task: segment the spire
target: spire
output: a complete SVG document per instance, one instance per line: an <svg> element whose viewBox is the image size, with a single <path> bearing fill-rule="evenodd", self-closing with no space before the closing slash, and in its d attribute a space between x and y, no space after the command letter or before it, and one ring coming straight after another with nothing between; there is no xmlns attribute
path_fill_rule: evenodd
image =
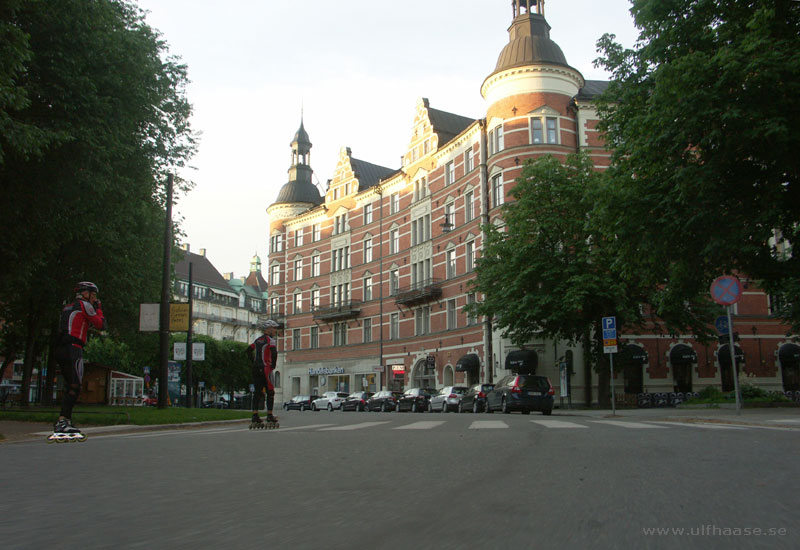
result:
<svg viewBox="0 0 800 550"><path fill-rule="evenodd" d="M508 30L509 34L509 42L502 51L493 74L514 67L539 64L551 64L569 66L561 49L550 37L550 27L544 16L544 0L512 0L512 7L513 21Z"/></svg>
<svg viewBox="0 0 800 550"><path fill-rule="evenodd" d="M303 114L301 107L301 123L291 143L291 165L288 171L290 180L279 191L275 204L298 203L307 203L315 206L321 204L323 201L318 190L311 180L313 172L310 166L310 151L312 144L304 127Z"/></svg>

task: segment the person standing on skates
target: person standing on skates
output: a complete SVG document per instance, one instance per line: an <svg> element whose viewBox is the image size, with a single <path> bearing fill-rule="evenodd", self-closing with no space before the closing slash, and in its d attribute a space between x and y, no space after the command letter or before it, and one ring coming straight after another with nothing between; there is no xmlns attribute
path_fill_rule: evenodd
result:
<svg viewBox="0 0 800 550"><path fill-rule="evenodd" d="M55 358L66 383L66 392L63 399L60 415L54 426L54 435L61 435L68 439L84 440L85 436L71 422L72 410L80 393L84 367L83 358L83 351L90 327L101 330L107 327L100 301L97 299L98 287L92 282L85 281L77 283L75 290L76 294L74 301L62 309L59 328L59 341L55 351Z"/></svg>
<svg viewBox="0 0 800 550"><path fill-rule="evenodd" d="M253 381L254 387L253 412L251 428L264 428L264 422L259 416L259 411L263 406L263 401L266 394L267 415L266 420L269 427L277 427L278 420L273 414L275 389L274 384L274 372L277 362L277 340L275 339L279 326L277 322L271 319L259 321L258 326L264 333L252 343L247 349L248 356L253 364Z"/></svg>

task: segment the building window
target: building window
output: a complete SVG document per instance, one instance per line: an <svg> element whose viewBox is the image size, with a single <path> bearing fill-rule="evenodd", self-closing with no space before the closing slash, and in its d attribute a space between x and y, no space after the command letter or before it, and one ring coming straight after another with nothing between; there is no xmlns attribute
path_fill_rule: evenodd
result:
<svg viewBox="0 0 800 550"><path fill-rule="evenodd" d="M302 292L296 292L293 296L293 310L295 314L302 313Z"/></svg>
<svg viewBox="0 0 800 550"><path fill-rule="evenodd" d="M373 242L372 238L367 238L364 242L364 263L368 263L373 261Z"/></svg>
<svg viewBox="0 0 800 550"><path fill-rule="evenodd" d="M311 272L312 277L316 277L320 276L320 266L321 264L320 259L320 255L316 254L311 257L311 268L312 274Z"/></svg>
<svg viewBox="0 0 800 550"><path fill-rule="evenodd" d="M430 331L430 306L425 306L416 310L415 315L415 335L420 336L428 334Z"/></svg>
<svg viewBox="0 0 800 550"><path fill-rule="evenodd" d="M464 152L464 164L465 174L470 172L474 169L474 165L473 152L471 146Z"/></svg>
<svg viewBox="0 0 800 550"><path fill-rule="evenodd" d="M369 301L373 299L373 277L366 277L363 281L363 301Z"/></svg>
<svg viewBox="0 0 800 550"><path fill-rule="evenodd" d="M321 240L321 224L317 223L319 224L314 224L312 227L312 242L316 242L320 240Z"/></svg>
<svg viewBox="0 0 800 550"><path fill-rule="evenodd" d="M454 163L455 162L451 161L446 164L445 171L445 186L451 185L455 180L455 170Z"/></svg>
<svg viewBox="0 0 800 550"><path fill-rule="evenodd" d="M393 296L397 294L399 287L399 270L395 269L390 272L390 276L389 280L390 284L390 295Z"/></svg>
<svg viewBox="0 0 800 550"><path fill-rule="evenodd" d="M543 118L537 117L531 119L531 143L536 144L548 143L549 144L558 144L558 122L556 117L546 117L543 122Z"/></svg>
<svg viewBox="0 0 800 550"><path fill-rule="evenodd" d="M350 267L349 258L349 245L338 249L332 250L331 261L331 268L332 272L348 269Z"/></svg>
<svg viewBox="0 0 800 550"><path fill-rule="evenodd" d="M363 320L363 343L368 343L372 342L372 318L367 318Z"/></svg>
<svg viewBox="0 0 800 550"><path fill-rule="evenodd" d="M448 229L452 230L455 226L455 202L449 202L445 204L444 211L445 223L450 224Z"/></svg>
<svg viewBox="0 0 800 550"><path fill-rule="evenodd" d="M543 137L543 129L542 122L540 118L531 118L531 144L540 144L544 142Z"/></svg>
<svg viewBox="0 0 800 550"><path fill-rule="evenodd" d="M273 297L270 302L270 306L271 310L270 313L274 316L279 316L280 314L280 308L279 306L280 302L280 298L278 297Z"/></svg>
<svg viewBox="0 0 800 550"><path fill-rule="evenodd" d="M319 347L319 328L316 326L312 326L310 329L310 348L315 349Z"/></svg>
<svg viewBox="0 0 800 550"><path fill-rule="evenodd" d="M294 281L298 281L302 280L302 259L296 259L294 262Z"/></svg>
<svg viewBox="0 0 800 550"><path fill-rule="evenodd" d="M320 289L312 289L310 296L310 306L312 311L319 309L320 305Z"/></svg>
<svg viewBox="0 0 800 550"><path fill-rule="evenodd" d="M334 285L331 289L331 305L335 307L349 302L350 298L350 287L349 283L344 283L339 285Z"/></svg>
<svg viewBox="0 0 800 550"><path fill-rule="evenodd" d="M477 316L471 313L467 313L467 325L473 325L477 324ZM476 297L475 293L471 293L467 295L467 305L476 304Z"/></svg>
<svg viewBox="0 0 800 550"><path fill-rule="evenodd" d="M297 350L301 349L301 329L293 329L292 333L293 349L293 350Z"/></svg>
<svg viewBox="0 0 800 550"><path fill-rule="evenodd" d="M271 252L275 253L283 251L282 234L276 234L271 237Z"/></svg>
<svg viewBox="0 0 800 550"><path fill-rule="evenodd" d="M554 144L558 144L557 133L557 122L555 118L548 117L546 120L547 128L547 143Z"/></svg>
<svg viewBox="0 0 800 550"><path fill-rule="evenodd" d="M412 241L412 246L414 246L430 239L430 214L427 214L411 221Z"/></svg>
<svg viewBox="0 0 800 550"><path fill-rule="evenodd" d="M334 334L334 346L343 346L347 345L347 323L345 322L334 324L333 330Z"/></svg>
<svg viewBox="0 0 800 550"><path fill-rule="evenodd" d="M303 245L303 229L299 229L295 231L295 246L298 247Z"/></svg>
<svg viewBox="0 0 800 550"><path fill-rule="evenodd" d="M390 254L395 254L399 252L399 229L394 229L390 231Z"/></svg>
<svg viewBox="0 0 800 550"><path fill-rule="evenodd" d="M449 330L457 329L457 315L456 300L452 299L447 301L447 326Z"/></svg>
<svg viewBox="0 0 800 550"><path fill-rule="evenodd" d="M363 216L364 214L364 225L369 224L373 222L373 203L368 204L364 205Z"/></svg>
<svg viewBox="0 0 800 550"><path fill-rule="evenodd" d="M446 251L446 270L447 278L450 279L456 277L456 258L455 249L453 248Z"/></svg>
<svg viewBox="0 0 800 550"><path fill-rule="evenodd" d="M390 196L390 214L394 214L398 212L399 212L400 207L399 206L399 193L395 193Z"/></svg>
<svg viewBox="0 0 800 550"><path fill-rule="evenodd" d="M471 190L465 194L465 224L473 220L474 218L474 194Z"/></svg>
<svg viewBox="0 0 800 550"><path fill-rule="evenodd" d="M270 267L270 284L275 285L280 285L280 265L276 264Z"/></svg>
<svg viewBox="0 0 800 550"><path fill-rule="evenodd" d="M496 174L492 179L492 207L496 207L502 205L504 201L504 195L502 174Z"/></svg>
<svg viewBox="0 0 800 550"><path fill-rule="evenodd" d="M496 127L494 134L494 152L497 153L501 152L504 148L504 136L503 127L504 126L500 125Z"/></svg>
<svg viewBox="0 0 800 550"><path fill-rule="evenodd" d="M431 259L427 259L415 263L411 265L412 286L417 287L417 285L425 285L431 278Z"/></svg>
<svg viewBox="0 0 800 550"><path fill-rule="evenodd" d="M391 313L390 316L390 334L389 336L390 340L395 340L399 339L399 313Z"/></svg>
<svg viewBox="0 0 800 550"><path fill-rule="evenodd" d="M469 272L473 271L475 264L475 240L466 243L466 271Z"/></svg>
<svg viewBox="0 0 800 550"><path fill-rule="evenodd" d="M421 200L425 198L428 194L427 185L427 181L426 177L416 181L414 185L415 187L414 189L415 201Z"/></svg>

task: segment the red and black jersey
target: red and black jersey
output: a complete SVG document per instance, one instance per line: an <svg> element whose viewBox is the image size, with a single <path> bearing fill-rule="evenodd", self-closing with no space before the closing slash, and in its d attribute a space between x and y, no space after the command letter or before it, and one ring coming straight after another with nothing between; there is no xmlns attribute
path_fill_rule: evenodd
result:
<svg viewBox="0 0 800 550"><path fill-rule="evenodd" d="M90 324L99 330L103 328L105 319L101 307L96 308L89 302L78 296L74 302L65 306L61 313L60 324L59 330L62 338L62 342L80 345L81 347L85 345Z"/></svg>
<svg viewBox="0 0 800 550"><path fill-rule="evenodd" d="M276 340L266 335L262 335L253 342L248 348L248 352L253 358L253 363L255 367L261 367L267 370L275 370L277 361L277 344Z"/></svg>

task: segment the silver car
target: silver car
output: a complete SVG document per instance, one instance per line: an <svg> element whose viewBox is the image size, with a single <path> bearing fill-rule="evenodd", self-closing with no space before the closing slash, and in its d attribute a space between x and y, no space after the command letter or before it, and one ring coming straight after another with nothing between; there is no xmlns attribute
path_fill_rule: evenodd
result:
<svg viewBox="0 0 800 550"><path fill-rule="evenodd" d="M446 386L440 390L440 392L432 397L429 403L429 412L439 411L440 412L457 411L460 400L469 388L464 386Z"/></svg>

